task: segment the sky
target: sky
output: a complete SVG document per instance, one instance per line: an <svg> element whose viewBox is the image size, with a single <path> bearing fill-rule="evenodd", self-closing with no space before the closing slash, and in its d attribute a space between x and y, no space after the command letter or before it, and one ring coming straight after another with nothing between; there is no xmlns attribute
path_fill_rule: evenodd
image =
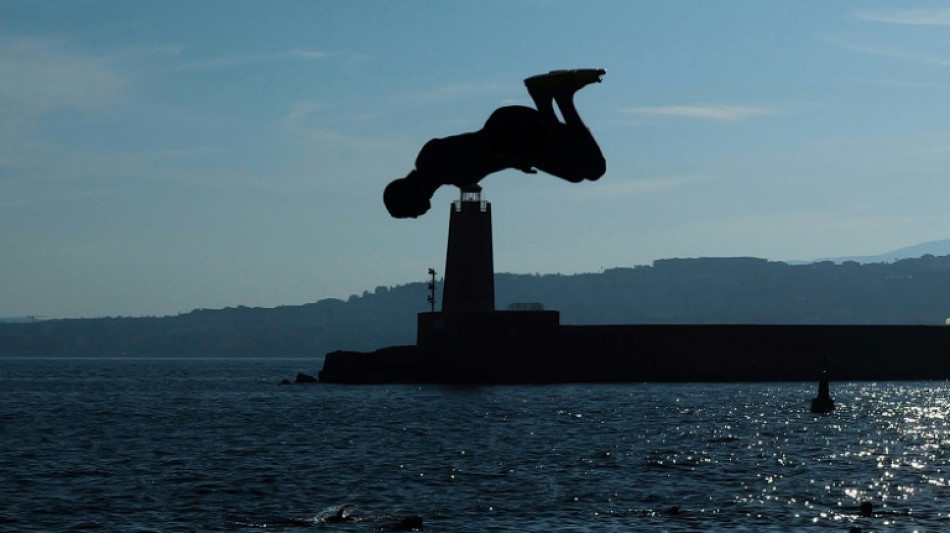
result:
<svg viewBox="0 0 950 533"><path fill-rule="evenodd" d="M608 69L603 81L577 92L576 106L606 155L608 171L599 181L573 184L548 175L503 171L483 179L484 195L492 204L496 272L574 274L645 264L661 258L753 256L777 261L872 255L950 235L950 3L804 0L750 1L630 1L482 0L478 1L0 0L0 316L59 318L174 315L201 308L294 306L427 279L427 268L444 269L449 209L459 190L445 186L434 195L432 211L417 219L392 220L380 200L385 184L410 172L425 141L480 129L492 110L504 105L532 105L521 80L554 69L596 67Z"/></svg>

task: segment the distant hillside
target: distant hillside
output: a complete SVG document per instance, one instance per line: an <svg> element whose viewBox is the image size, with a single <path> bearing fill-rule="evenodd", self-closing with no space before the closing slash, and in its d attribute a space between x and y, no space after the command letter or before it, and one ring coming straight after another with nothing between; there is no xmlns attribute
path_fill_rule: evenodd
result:
<svg viewBox="0 0 950 533"><path fill-rule="evenodd" d="M0 317L0 323L16 323L33 322L39 319L39 317L27 317Z"/></svg>
<svg viewBox="0 0 950 533"><path fill-rule="evenodd" d="M869 256L855 256L832 258L823 258L816 261L825 261L829 260L837 263L841 263L847 261L854 261L860 263L868 263L891 262L902 259L917 258L927 255L940 256L950 255L950 239L931 241L902 248L881 254Z"/></svg>
<svg viewBox="0 0 950 533"><path fill-rule="evenodd" d="M659 259L653 265L611 269L600 273L569 275L496 274L496 305L501 310L513 303L541 302L546 308L560 310L563 324L691 323L814 324L942 324L950 314L950 256L925 255L916 259L902 259L891 263L825 262L797 265L752 258ZM74 355L143 356L193 355L214 356L253 355L320 355L337 349L360 350L415 342L416 313L427 310L425 282L379 288L348 300L328 299L305 305L264 308L202 309L172 317L79 319L0 324L0 355L70 356Z"/></svg>

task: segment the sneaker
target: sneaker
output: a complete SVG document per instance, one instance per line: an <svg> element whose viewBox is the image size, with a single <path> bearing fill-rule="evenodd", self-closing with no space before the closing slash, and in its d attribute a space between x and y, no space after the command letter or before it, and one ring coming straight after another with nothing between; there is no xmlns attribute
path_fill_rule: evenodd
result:
<svg viewBox="0 0 950 533"><path fill-rule="evenodd" d="M533 76L525 79L524 82L530 92L538 91L551 93L566 86L575 91L589 84L602 82L602 77L606 74L606 69L573 69L569 70L557 70L544 74Z"/></svg>

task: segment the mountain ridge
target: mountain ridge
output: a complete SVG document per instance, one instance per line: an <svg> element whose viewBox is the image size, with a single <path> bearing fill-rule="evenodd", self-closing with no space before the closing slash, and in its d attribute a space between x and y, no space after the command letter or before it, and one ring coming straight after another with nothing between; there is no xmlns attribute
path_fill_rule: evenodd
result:
<svg viewBox="0 0 950 533"><path fill-rule="evenodd" d="M852 261L864 264L895 261L901 259L918 258L927 255L941 256L950 255L950 239L943 239L924 242L875 255L849 256L822 258L809 261L787 261L793 264L804 264L825 261L832 261L836 263L842 263L848 261Z"/></svg>
<svg viewBox="0 0 950 533"><path fill-rule="evenodd" d="M562 325L659 324L870 324L943 325L950 315L950 256L925 255L918 258L899 259L891 263L821 262L797 265L751 257L664 259L645 265L609 269L597 274L495 274L496 309L506 309L510 304L535 303L560 312ZM169 317L70 319L0 324L0 355L13 356L319 356L334 350L368 351L384 346L415 343L417 313L429 311L425 281L392 287L381 286L345 301L332 298L302 305L271 308L236 307L217 310L203 309ZM441 281L436 297L441 302Z"/></svg>

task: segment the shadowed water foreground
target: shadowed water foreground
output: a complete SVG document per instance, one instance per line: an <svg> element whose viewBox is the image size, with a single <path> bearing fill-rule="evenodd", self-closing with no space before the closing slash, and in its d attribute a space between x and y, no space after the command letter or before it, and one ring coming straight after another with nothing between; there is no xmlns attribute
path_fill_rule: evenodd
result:
<svg viewBox="0 0 950 533"><path fill-rule="evenodd" d="M938 531L949 518L945 504L950 492L950 428L945 415L950 407L950 386L944 383L834 383L836 412L823 416L808 412L815 383L754 384L644 384L462 387L393 385L367 386L277 386L278 381L304 367L319 368L320 360L130 359L0 359L0 425L4 444L0 452L0 531L218 531L303 530L380 531L405 516L422 516L427 531L792 531L903 530ZM327 521L346 504L353 519L345 524ZM872 500L876 516L861 517L859 504Z"/></svg>

